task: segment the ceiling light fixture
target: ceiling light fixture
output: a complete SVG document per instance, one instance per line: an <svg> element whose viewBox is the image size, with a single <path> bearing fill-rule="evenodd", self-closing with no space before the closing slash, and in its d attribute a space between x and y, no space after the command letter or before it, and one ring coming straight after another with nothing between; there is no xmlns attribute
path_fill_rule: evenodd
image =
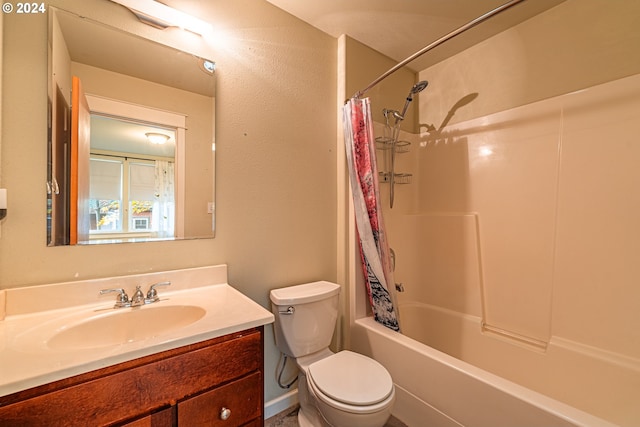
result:
<svg viewBox="0 0 640 427"><path fill-rule="evenodd" d="M201 70L208 74L212 75L215 73L215 69L216 67L215 62L205 59L201 59L200 58L199 63Z"/></svg>
<svg viewBox="0 0 640 427"><path fill-rule="evenodd" d="M180 11L153 0L110 0L113 2L121 5L133 12L140 21L146 24L162 29L173 26L182 28L200 35L205 35L212 32L212 25L205 21L199 19Z"/></svg>
<svg viewBox="0 0 640 427"><path fill-rule="evenodd" d="M151 132L149 133L145 133L147 140L151 143L160 145L164 144L168 142L170 138L170 136L165 134L159 133L155 133Z"/></svg>

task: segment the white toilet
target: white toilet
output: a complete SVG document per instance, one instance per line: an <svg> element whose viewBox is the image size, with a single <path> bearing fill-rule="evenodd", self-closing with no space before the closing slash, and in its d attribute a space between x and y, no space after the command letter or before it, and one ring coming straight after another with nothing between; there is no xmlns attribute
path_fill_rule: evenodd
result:
<svg viewBox="0 0 640 427"><path fill-rule="evenodd" d="M298 420L300 427L382 427L389 418L395 398L395 391L391 377L387 370L375 360L360 354L349 351L334 353L328 348L332 338L337 318L340 286L326 281L305 284L272 290L270 294L275 321L274 325L276 345L283 354L295 358L299 370L298 391L300 406Z"/></svg>

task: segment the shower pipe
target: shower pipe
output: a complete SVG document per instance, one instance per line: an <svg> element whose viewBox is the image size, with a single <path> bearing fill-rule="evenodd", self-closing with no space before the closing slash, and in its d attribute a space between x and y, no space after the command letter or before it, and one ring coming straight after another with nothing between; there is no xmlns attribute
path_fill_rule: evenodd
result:
<svg viewBox="0 0 640 427"><path fill-rule="evenodd" d="M390 149L391 155L391 165L389 174L390 202L390 208L393 208L395 190L395 166L396 148L398 141L400 130L400 123L403 121L409 106L414 96L423 90L428 86L428 81L424 80L414 85L410 90L409 94L407 95L404 107L401 113L393 110L384 110L386 118L388 113L392 113L395 118L395 123L393 129ZM388 117L387 119L387 125L388 123Z"/></svg>
<svg viewBox="0 0 640 427"><path fill-rule="evenodd" d="M512 0L480 16L456 29L436 40L422 49L397 64L386 72L381 75L362 90L358 91L353 97L358 99L390 75L411 62L434 48L484 21L489 18L525 0Z"/></svg>

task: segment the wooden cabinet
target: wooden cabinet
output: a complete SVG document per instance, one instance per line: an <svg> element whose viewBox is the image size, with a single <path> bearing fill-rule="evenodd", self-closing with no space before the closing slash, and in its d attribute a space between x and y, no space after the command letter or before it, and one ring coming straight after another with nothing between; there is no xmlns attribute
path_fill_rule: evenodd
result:
<svg viewBox="0 0 640 427"><path fill-rule="evenodd" d="M178 403L178 426L227 426L231 420L235 420L235 425L242 425L256 418L260 414L259 401L254 391L261 386L262 378L258 372L245 378L238 380L216 389L201 394L185 401Z"/></svg>
<svg viewBox="0 0 640 427"><path fill-rule="evenodd" d="M135 427L262 426L264 417L263 326L133 360L6 396L0 398L0 423L3 427L18 426L24 427L39 426L120 426Z"/></svg>

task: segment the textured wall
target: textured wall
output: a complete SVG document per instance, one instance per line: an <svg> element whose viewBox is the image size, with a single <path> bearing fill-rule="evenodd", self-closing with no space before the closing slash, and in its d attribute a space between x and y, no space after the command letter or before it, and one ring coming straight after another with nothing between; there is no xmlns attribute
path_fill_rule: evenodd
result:
<svg viewBox="0 0 640 427"><path fill-rule="evenodd" d="M219 31L216 37L206 42L189 37L174 29L159 31L137 22L128 11L110 2L98 0L51 0L48 4L77 12L214 59L217 63L216 124L217 161L216 178L216 239L74 247L46 247L45 215L47 76L46 16L11 15L4 18L3 122L9 124L2 129L2 186L9 189L9 215L3 222L0 243L0 288L223 263L229 264L229 283L268 308L268 289L319 279L336 280L336 177L335 156L336 134L336 40L260 0L179 2L182 10L212 22ZM267 326L266 349L266 399L270 400L281 392L272 379L278 356Z"/></svg>

